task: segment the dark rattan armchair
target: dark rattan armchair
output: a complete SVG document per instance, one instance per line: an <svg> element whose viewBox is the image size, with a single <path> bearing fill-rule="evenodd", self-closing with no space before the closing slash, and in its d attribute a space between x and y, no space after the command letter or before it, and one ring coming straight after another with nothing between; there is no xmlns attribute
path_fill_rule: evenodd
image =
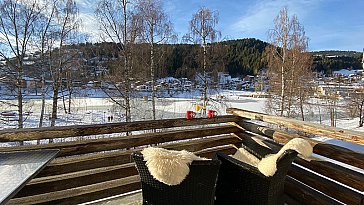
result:
<svg viewBox="0 0 364 205"><path fill-rule="evenodd" d="M145 163L143 156L139 151L132 154L132 155L141 178L143 201L143 205L210 205L214 204L214 200L217 177L221 162L217 160L194 160L189 167L190 171L186 178L178 185L170 186L156 180L151 175Z"/></svg>
<svg viewBox="0 0 364 205"><path fill-rule="evenodd" d="M277 171L273 176L269 177L262 174L257 168L222 153L216 153L214 158L220 160L222 163L220 169L216 191L216 198L215 205L239 205L243 204L256 205L265 205L282 204L282 201L284 189L284 183L287 172L289 169L292 162L297 155L297 152L292 150L288 150L277 160Z"/></svg>

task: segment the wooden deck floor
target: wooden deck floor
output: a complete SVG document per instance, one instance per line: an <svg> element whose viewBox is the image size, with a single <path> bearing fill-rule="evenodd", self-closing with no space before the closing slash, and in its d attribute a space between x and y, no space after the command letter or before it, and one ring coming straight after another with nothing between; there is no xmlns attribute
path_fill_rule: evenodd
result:
<svg viewBox="0 0 364 205"><path fill-rule="evenodd" d="M88 203L88 204L93 205L133 205L142 205L142 196L141 189L140 191L134 192L130 194L125 195L111 198L106 199L95 202Z"/></svg>

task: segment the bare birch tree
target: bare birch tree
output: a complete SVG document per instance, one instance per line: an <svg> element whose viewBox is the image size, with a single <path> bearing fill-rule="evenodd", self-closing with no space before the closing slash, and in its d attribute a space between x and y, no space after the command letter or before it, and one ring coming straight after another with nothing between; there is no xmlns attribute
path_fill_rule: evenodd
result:
<svg viewBox="0 0 364 205"><path fill-rule="evenodd" d="M358 124L359 127L363 127L364 121L364 89L362 86L351 93L350 94L350 99L348 103L348 108L353 118L354 117L359 117Z"/></svg>
<svg viewBox="0 0 364 205"><path fill-rule="evenodd" d="M220 32L216 28L219 19L217 11L212 11L208 8L202 7L195 14L194 13L190 22L189 33L184 36L184 40L200 44L202 48L203 52L202 64L203 76L203 115L206 115L206 108L208 99L207 96L207 77L208 79L207 72L207 47L208 43L212 43L221 36Z"/></svg>
<svg viewBox="0 0 364 205"><path fill-rule="evenodd" d="M304 120L303 104L307 99L309 88L308 84L312 81L313 77L311 70L312 59L308 51L308 39L305 34L304 28L299 22L296 16L289 17L288 14L287 8L283 8L274 20L275 28L269 31L270 44L266 49L265 54L268 65L268 72L271 96L268 103L271 107L273 111L278 111L280 116L292 117L296 114L296 110L292 109L298 102L300 111L301 119Z"/></svg>
<svg viewBox="0 0 364 205"><path fill-rule="evenodd" d="M111 75L106 76L114 82L114 87L117 93L112 93L104 92L109 96L111 100L125 110L125 118L127 122L131 121L131 107L130 103L131 97L131 82L130 78L132 67L132 44L134 43L137 36L138 29L137 22L133 13L134 9L134 6L131 1L127 0L116 1L110 0L99 0L95 14L100 25L101 34L100 36L103 41L108 42L112 42L117 45L118 55L118 60L122 62L122 64L116 63ZM122 82L121 87L120 84L116 84L117 81ZM122 101L118 100L119 96L123 99Z"/></svg>
<svg viewBox="0 0 364 205"><path fill-rule="evenodd" d="M36 29L37 37L37 42L36 44L40 54L39 56L39 60L36 66L40 69L41 85L41 107L39 123L39 127L42 127L44 118L45 110L45 104L47 88L46 87L46 73L48 73L51 59L49 54L53 48L54 42L55 28L56 26L54 22L55 21L57 0L44 0L44 6L42 10L42 14L37 23Z"/></svg>
<svg viewBox="0 0 364 205"><path fill-rule="evenodd" d="M51 126L55 126L56 121L57 117L58 103L59 95L62 83L62 78L64 75L65 68L68 66L67 64L71 61L72 57L69 53L65 48L65 45L72 43L72 39L73 40L80 23L78 17L78 9L74 0L66 0L62 1L59 1L57 5L57 15L56 17L58 26L57 31L55 37L56 48L52 50L49 54L51 59L52 59L50 71L52 76L53 84L52 108L51 119Z"/></svg>
<svg viewBox="0 0 364 205"><path fill-rule="evenodd" d="M173 32L173 28L172 24L169 19L162 7L162 2L159 0L139 0L137 3L137 11L136 15L140 22L141 34L143 41L149 44L150 54L150 61L149 61L151 85L152 89L152 119L155 120L156 118L156 103L155 105L156 97L156 68L155 57L157 54L155 48L155 44L165 43L169 40L174 37Z"/></svg>
<svg viewBox="0 0 364 205"><path fill-rule="evenodd" d="M36 0L5 0L0 3L0 57L6 61L6 66L9 70L8 81L14 89L17 100L18 118L18 128L23 128L24 119L23 114L23 89L22 91L24 72L24 64L26 55L29 51L30 43L34 37L34 33L35 23L39 16L41 10Z"/></svg>

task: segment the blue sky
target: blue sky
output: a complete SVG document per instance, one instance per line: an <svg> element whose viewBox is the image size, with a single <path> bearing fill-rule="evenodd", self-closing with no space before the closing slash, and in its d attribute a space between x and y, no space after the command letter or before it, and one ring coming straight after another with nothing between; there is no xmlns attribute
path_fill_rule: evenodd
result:
<svg viewBox="0 0 364 205"><path fill-rule="evenodd" d="M219 12L220 18L218 28L221 32L224 39L256 38L267 42L267 31L274 27L274 19L282 8L286 6L290 15L296 15L305 28L306 34L309 38L309 50L348 50L361 51L364 47L364 0L164 0L165 10L172 20L176 32L180 39L188 30L188 25L193 13L194 13L202 6ZM81 17L84 17L85 28L88 32L91 30L96 31L95 24L92 20L92 12L95 2L91 0L76 0L80 7Z"/></svg>

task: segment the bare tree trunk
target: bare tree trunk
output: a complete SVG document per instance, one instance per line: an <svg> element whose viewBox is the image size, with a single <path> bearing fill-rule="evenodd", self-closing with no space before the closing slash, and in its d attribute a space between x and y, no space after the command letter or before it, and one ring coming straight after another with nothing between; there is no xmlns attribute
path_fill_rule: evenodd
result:
<svg viewBox="0 0 364 205"><path fill-rule="evenodd" d="M301 92L299 96L300 96L300 107L301 117L302 121L305 121L304 113L304 109L303 102L304 102L303 97Z"/></svg>
<svg viewBox="0 0 364 205"><path fill-rule="evenodd" d="M359 115L359 127L363 127L364 121L363 117L364 119L363 112L364 100L362 100L359 107L360 108L359 111L360 112Z"/></svg>
<svg viewBox="0 0 364 205"><path fill-rule="evenodd" d="M53 92L52 105L51 123L51 127L55 126L55 122L57 118L58 99L59 85L58 79L54 84Z"/></svg>
<svg viewBox="0 0 364 205"><path fill-rule="evenodd" d="M67 112L66 101L64 92L63 87L64 86L61 86L62 100L63 107L65 114L69 113ZM62 83L63 85L63 82Z"/></svg>
<svg viewBox="0 0 364 205"><path fill-rule="evenodd" d="M18 88L17 92L18 106L18 128L23 128L23 101L22 84L22 68L17 68L19 69L18 74L17 84L18 84L17 88Z"/></svg>
<svg viewBox="0 0 364 205"><path fill-rule="evenodd" d="M335 106L332 110L332 126L335 127L336 127L336 110Z"/></svg>
<svg viewBox="0 0 364 205"><path fill-rule="evenodd" d="M206 63L206 40L207 39L203 38L203 76L204 80L203 97L203 106L202 115L205 116L206 116L207 102L207 80Z"/></svg>
<svg viewBox="0 0 364 205"><path fill-rule="evenodd" d="M123 25L124 31L123 39L124 49L124 57L125 75L126 79L125 80L126 84L125 85L125 106L126 122L130 122L131 120L131 115L130 96L130 77L129 79L130 65L129 59L130 49L129 44L127 41L127 0L123 0L123 7L124 23L124 27Z"/></svg>
<svg viewBox="0 0 364 205"><path fill-rule="evenodd" d="M150 45L150 67L151 71L152 89L152 119L155 120L156 120L156 93L155 80L155 76L154 59L154 49L153 32L152 30L154 29L151 29L151 37L152 39Z"/></svg>
<svg viewBox="0 0 364 205"><path fill-rule="evenodd" d="M39 127L42 127L43 125L44 116L45 108L45 91L46 93L45 86L45 81L44 72L42 72L41 83L42 83L41 92L41 100L42 98L41 105L41 109L39 123Z"/></svg>
<svg viewBox="0 0 364 205"><path fill-rule="evenodd" d="M282 66L281 69L281 97L280 110L281 108L280 116L283 116L284 110L285 92L284 91L285 87L285 83L284 80L285 82L284 73L284 66Z"/></svg>
<svg viewBox="0 0 364 205"><path fill-rule="evenodd" d="M71 89L69 89L68 104L68 113L71 113L71 107L72 93Z"/></svg>

